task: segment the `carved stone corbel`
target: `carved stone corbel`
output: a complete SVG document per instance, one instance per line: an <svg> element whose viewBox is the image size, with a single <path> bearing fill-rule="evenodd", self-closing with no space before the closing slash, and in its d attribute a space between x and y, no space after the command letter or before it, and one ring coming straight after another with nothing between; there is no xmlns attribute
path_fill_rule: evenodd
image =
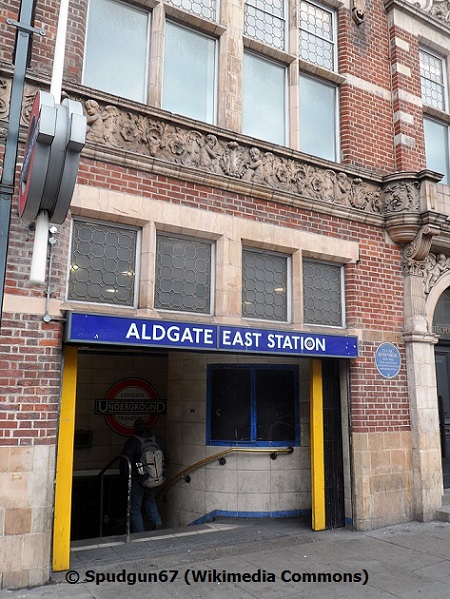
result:
<svg viewBox="0 0 450 599"><path fill-rule="evenodd" d="M428 255L431 248L433 237L440 233L440 229L429 225L426 225L421 228L413 241L406 246L403 253L405 262L414 261L423 262Z"/></svg>
<svg viewBox="0 0 450 599"><path fill-rule="evenodd" d="M405 173L401 172L390 175L384 178L383 193L383 211L385 218L386 229L392 240L399 245L409 244L415 239L420 227L420 202L419 195L420 185L417 177L417 173Z"/></svg>

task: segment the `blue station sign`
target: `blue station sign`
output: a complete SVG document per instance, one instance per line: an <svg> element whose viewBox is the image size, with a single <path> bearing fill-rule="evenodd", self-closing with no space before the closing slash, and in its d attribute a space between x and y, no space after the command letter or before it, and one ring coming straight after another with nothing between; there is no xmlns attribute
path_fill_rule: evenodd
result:
<svg viewBox="0 0 450 599"><path fill-rule="evenodd" d="M155 320L91 314L69 313L66 331L66 343L75 343L168 348L276 354L352 358L358 357L358 338L354 336L323 335L303 332L237 327L222 325Z"/></svg>

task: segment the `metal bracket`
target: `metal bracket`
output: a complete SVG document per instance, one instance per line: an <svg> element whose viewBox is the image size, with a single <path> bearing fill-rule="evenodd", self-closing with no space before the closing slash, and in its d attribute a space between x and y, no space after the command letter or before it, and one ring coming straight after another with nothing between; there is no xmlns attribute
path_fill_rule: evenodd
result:
<svg viewBox="0 0 450 599"><path fill-rule="evenodd" d="M46 31L42 28L37 28L27 25L22 24L19 22L11 18L7 18L6 21L9 25L12 25L16 27L21 31L23 31L29 33L36 33L42 36L46 36Z"/></svg>
<svg viewBox="0 0 450 599"><path fill-rule="evenodd" d="M0 184L0 194L2 194L13 195L14 191L14 187L13 186L5 185Z"/></svg>

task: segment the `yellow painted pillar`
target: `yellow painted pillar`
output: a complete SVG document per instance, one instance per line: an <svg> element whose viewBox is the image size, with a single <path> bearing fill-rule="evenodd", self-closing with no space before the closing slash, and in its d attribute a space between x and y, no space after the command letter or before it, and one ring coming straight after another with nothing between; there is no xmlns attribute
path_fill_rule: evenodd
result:
<svg viewBox="0 0 450 599"><path fill-rule="evenodd" d="M322 361L314 358L311 362L310 408L311 464L312 500L312 526L313 530L324 530L326 526L325 495L325 474L324 451L323 401Z"/></svg>
<svg viewBox="0 0 450 599"><path fill-rule="evenodd" d="M60 417L58 437L56 472L53 543L53 571L67 570L70 566L71 503L72 499L73 455L75 420L76 388L78 355L77 348L66 346L64 352Z"/></svg>

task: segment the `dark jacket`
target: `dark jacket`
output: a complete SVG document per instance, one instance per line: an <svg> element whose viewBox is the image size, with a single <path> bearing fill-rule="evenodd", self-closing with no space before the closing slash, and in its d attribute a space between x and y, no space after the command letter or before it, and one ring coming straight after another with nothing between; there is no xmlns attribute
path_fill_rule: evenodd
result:
<svg viewBox="0 0 450 599"><path fill-rule="evenodd" d="M144 429L138 431L131 437L127 440L122 450L121 454L129 458L131 465L131 469L132 479L139 479L136 463L141 461L141 449L142 445L139 437L144 438L149 438L153 436L151 429ZM156 442L157 444L164 454L165 467L167 468L168 460L168 453L163 439L155 434ZM126 460L121 460L120 470L122 479L126 480L128 472L127 471Z"/></svg>

